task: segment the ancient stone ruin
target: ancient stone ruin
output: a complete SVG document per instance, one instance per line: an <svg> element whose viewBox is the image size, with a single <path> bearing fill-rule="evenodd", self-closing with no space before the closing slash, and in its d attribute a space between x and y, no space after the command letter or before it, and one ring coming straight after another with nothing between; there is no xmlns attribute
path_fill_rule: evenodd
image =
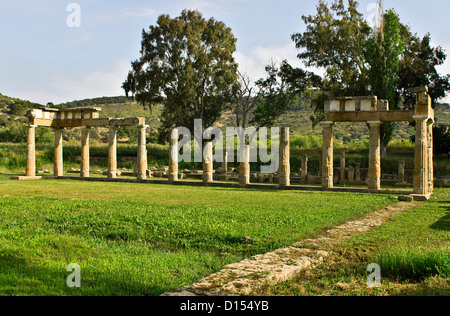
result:
<svg viewBox="0 0 450 316"><path fill-rule="evenodd" d="M384 100L378 100L376 96L370 97L345 97L333 99L325 103L325 121L321 122L323 130L323 145L321 150L315 150L319 155L320 168L318 175L308 173L308 155L301 154L301 168L298 176L291 174L289 137L289 127L280 128L279 157L278 173L272 174L251 173L250 168L250 146L246 145L243 154L244 158L237 169L229 168L227 152L218 171L213 170L213 146L211 142L206 143L203 152L203 170L195 171L185 170L178 172L178 133L172 133L169 148L169 166L157 169L153 167L148 171L147 159L145 118L125 118L119 119L99 118L99 108L77 108L60 110L51 108L33 109L28 112L27 161L26 176L13 177L18 180L41 179L36 176L35 127L51 127L55 133L54 177L63 179L62 131L67 128L82 127L80 178L102 181L132 181L132 179L117 179L117 127L122 126L135 126L139 129L136 180L141 182L254 188L259 187L295 190L321 190L355 192L404 194L415 200L428 200L433 191L433 141L432 126L434 122L434 113L427 87L420 87L409 90L417 95L417 102L413 110L389 110L389 103ZM382 122L397 122L399 121L416 122L416 133L413 187L413 191L401 190L381 190L381 159L380 126ZM338 171L334 170L333 125L339 122L362 122L369 126L370 139L368 171L361 169L358 163L353 166L346 166L346 151L340 151L340 165ZM109 128L108 165L107 178L91 178L89 171L89 130L95 127ZM398 176L394 187L406 187L407 183L405 165L404 161L399 161ZM367 189L351 187L335 187L335 183L344 184L367 184ZM152 179L147 179L147 173L154 170ZM187 177L199 179L203 181L187 181ZM293 185L294 180L303 185ZM166 176L167 180L158 179Z"/></svg>
<svg viewBox="0 0 450 316"><path fill-rule="evenodd" d="M138 138L137 171L137 178L141 180L146 179L147 165L146 132L145 117L116 119L108 118L99 118L99 114L100 108L75 108L63 110L47 108L28 110L27 149L26 176L12 177L16 180L25 180L40 179L41 177L36 176L35 131L36 127L51 127L55 134L54 173L54 177L63 177L63 130L67 128L74 128L78 127L82 129L81 142L81 151L80 178L90 178L90 169L89 138L91 128L98 127L109 128L108 163L108 178L113 179L117 178L117 129L121 126L135 126L139 129Z"/></svg>

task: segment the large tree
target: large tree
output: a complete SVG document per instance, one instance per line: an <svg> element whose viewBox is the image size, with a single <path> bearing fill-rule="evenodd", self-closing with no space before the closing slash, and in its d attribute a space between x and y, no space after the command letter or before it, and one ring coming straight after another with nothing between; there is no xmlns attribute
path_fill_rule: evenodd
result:
<svg viewBox="0 0 450 316"><path fill-rule="evenodd" d="M145 105L152 105L162 103L164 107L161 116L161 124L159 131L161 141L167 140L171 129L180 126L188 127L192 132L195 119L202 119L204 129L213 125L220 116L230 101L237 81L237 65L233 57L236 47L236 40L230 28L223 23L212 18L207 21L199 11L184 10L179 17L172 18L168 15L160 15L155 26L150 26L149 31L142 30L141 58L132 62L132 69L122 86L127 94L132 93L136 100Z"/></svg>
<svg viewBox="0 0 450 316"><path fill-rule="evenodd" d="M346 7L343 0L334 0L330 7L324 0L319 0L316 14L302 17L306 25L306 32L293 34L292 39L295 43L297 48L303 51L297 56L303 60L306 66L313 66L325 69L325 77L321 90L314 92L315 115L312 119L315 124L323 117L323 101L330 97L345 96L373 95L390 100L390 109L395 109L400 105L414 102L412 96L407 92L407 88L424 85L428 85L433 102L445 96L450 89L450 75L440 76L435 67L445 62L446 56L441 47L434 48L430 46L430 38L429 34L422 39L411 33L408 27L400 23L398 15L391 9L384 14L384 29L382 34L377 35L364 19L362 14L358 12L358 1L349 0ZM392 125L385 124L382 133L383 146L386 146L392 135Z"/></svg>

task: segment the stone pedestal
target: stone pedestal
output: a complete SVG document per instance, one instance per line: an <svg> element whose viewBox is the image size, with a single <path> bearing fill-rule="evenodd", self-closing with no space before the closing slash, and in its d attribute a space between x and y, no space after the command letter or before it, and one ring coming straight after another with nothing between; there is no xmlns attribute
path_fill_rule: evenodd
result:
<svg viewBox="0 0 450 316"><path fill-rule="evenodd" d="M280 134L279 165L278 173L279 179L279 185L283 187L284 186L290 186L290 155L289 132L289 127L281 128Z"/></svg>
<svg viewBox="0 0 450 316"><path fill-rule="evenodd" d="M333 122L321 122L323 130L323 136L322 159L322 188L333 188L333 128Z"/></svg>
<svg viewBox="0 0 450 316"><path fill-rule="evenodd" d="M54 130L55 136L55 141L54 160L54 177L59 177L63 176L63 129L56 129Z"/></svg>
<svg viewBox="0 0 450 316"><path fill-rule="evenodd" d="M374 122L368 122L370 131L369 157L368 183L369 190L374 191L380 190L381 186L381 151L380 132L380 128L381 122L376 121Z"/></svg>
<svg viewBox="0 0 450 316"><path fill-rule="evenodd" d="M113 179L117 178L117 128L115 127L110 127L109 130L108 154L108 174L107 172L108 179Z"/></svg>
<svg viewBox="0 0 450 316"><path fill-rule="evenodd" d="M203 183L209 183L213 182L213 152L212 154L213 149L212 142L207 142L204 147L203 158L203 173L202 177Z"/></svg>
<svg viewBox="0 0 450 316"><path fill-rule="evenodd" d="M81 160L80 171L80 175L82 178L86 178L90 176L90 158L89 149L90 131L90 127L84 127L83 129L82 127L81 144Z"/></svg>
<svg viewBox="0 0 450 316"><path fill-rule="evenodd" d="M141 125L139 126L138 127L138 141L137 162L137 179L140 180L145 180L147 176L147 158L146 137L146 130L148 126L146 125Z"/></svg>

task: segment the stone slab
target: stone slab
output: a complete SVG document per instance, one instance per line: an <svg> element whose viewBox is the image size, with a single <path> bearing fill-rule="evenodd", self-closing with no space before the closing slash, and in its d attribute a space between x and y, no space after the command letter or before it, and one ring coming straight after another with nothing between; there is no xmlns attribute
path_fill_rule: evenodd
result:
<svg viewBox="0 0 450 316"><path fill-rule="evenodd" d="M23 181L28 180L39 180L43 178L40 176L15 176L10 178L13 180Z"/></svg>

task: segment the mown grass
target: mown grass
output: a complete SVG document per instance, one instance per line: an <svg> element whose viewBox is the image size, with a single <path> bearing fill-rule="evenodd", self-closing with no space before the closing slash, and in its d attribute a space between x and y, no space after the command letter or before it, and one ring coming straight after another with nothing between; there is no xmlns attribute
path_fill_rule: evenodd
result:
<svg viewBox="0 0 450 316"><path fill-rule="evenodd" d="M157 295L194 282L218 270L227 264L238 261L250 256L290 245L302 238L313 235L319 231L387 205L395 201L394 197L387 195L372 195L319 192L299 192L268 190L251 190L203 187L186 187L162 185L84 182L69 180L46 180L26 182L11 181L5 175L0 177L0 295ZM70 273L65 270L70 263L78 263L81 268L81 288L69 288L65 282Z"/></svg>
<svg viewBox="0 0 450 316"><path fill-rule="evenodd" d="M274 286L267 286L260 295L290 295L314 296L318 295L337 296L385 295L398 296L450 296L450 189L436 189L430 201L421 203L405 212L393 216L389 221L365 234L358 235L335 246L331 250L333 254L324 264L314 271L304 272L293 280ZM381 288L368 288L367 283L367 278L369 274L366 270L370 263L377 263L381 269Z"/></svg>

